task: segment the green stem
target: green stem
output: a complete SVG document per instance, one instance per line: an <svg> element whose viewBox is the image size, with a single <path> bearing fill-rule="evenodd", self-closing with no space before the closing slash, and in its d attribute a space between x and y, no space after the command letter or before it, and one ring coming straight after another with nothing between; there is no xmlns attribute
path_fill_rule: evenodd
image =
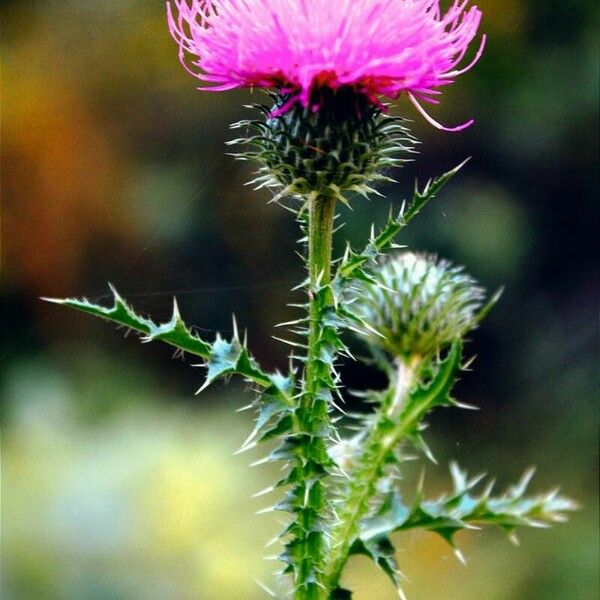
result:
<svg viewBox="0 0 600 600"><path fill-rule="evenodd" d="M309 276L309 326L308 347L302 392L296 412L295 442L297 446L297 483L292 495L297 519L291 528L294 538L288 547L288 552L293 554L296 567L296 600L326 600L329 596L321 583L323 563L325 556L325 539L322 523L323 516L327 509L323 479L328 474L330 461L327 451L326 443L331 427L329 416L329 397L333 384L331 365L321 359L328 343L327 328L324 322L325 312L333 305L333 296L330 289L333 224L335 213L335 198L316 196L309 200L308 262Z"/></svg>
<svg viewBox="0 0 600 600"><path fill-rule="evenodd" d="M331 281L331 264L333 227L336 200L328 197L316 197L310 201L309 226L309 261L309 315L310 321L308 361L306 368L306 385L314 387L316 371L319 367L318 357L319 353L318 344L322 331L321 316L323 309L333 304L333 298L330 290L325 290L323 299L319 297L318 290L327 286Z"/></svg>
<svg viewBox="0 0 600 600"><path fill-rule="evenodd" d="M408 417L399 422L399 416L418 374L421 357L413 357L408 363L398 359L396 375L388 394L388 402L382 406L369 435L363 444L363 450L358 463L351 473L345 493L341 498L338 524L331 530L331 550L325 570L325 581L328 588L333 590L337 587L351 547L359 532L360 521L367 515L371 501L376 492L376 485L384 473L388 456L401 442L414 423L415 415L409 413Z"/></svg>

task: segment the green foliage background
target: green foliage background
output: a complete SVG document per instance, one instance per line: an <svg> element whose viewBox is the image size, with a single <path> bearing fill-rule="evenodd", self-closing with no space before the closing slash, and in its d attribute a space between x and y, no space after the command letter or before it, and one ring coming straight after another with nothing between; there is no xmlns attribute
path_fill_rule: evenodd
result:
<svg viewBox="0 0 600 600"><path fill-rule="evenodd" d="M177 64L175 48L166 31L162 2L135 0L2 1L3 188L2 375L2 597L14 599L256 599L264 597L252 578L267 579L272 565L261 560L264 544L280 526L269 516L253 517L265 502L249 497L276 478L266 467L247 469L248 457L232 456L252 428L248 416L233 411L247 403L241 388L219 388L196 398L203 375L159 346L140 346L104 324L38 301L39 296L87 295L94 300L110 299L104 282L110 281L141 310L168 320L175 292L184 318L199 328L231 334L231 312L250 330L250 346L267 369L285 365L285 347L271 338L274 324L296 316L285 304L299 299L289 289L305 277L295 251L296 227L291 216L243 186L252 168L224 155L229 123L245 118L249 93L200 94ZM481 0L490 43L482 63L447 92L438 116L450 124L474 114L478 123L466 133L451 136L430 129L403 100L396 112L415 119L414 132L423 142L417 162L399 173L401 185L387 189L389 201L357 199L341 233L360 248L373 221L383 224L392 202L397 209L417 178L434 176L472 154L473 160L409 228L403 240L413 249L434 251L462 264L491 289L506 284L504 297L467 349L480 357L456 391L461 400L481 406L480 413L443 411L432 417L430 439L442 466L454 457L472 473L487 469L503 482L516 479L532 463L540 467L533 491L559 483L584 506L568 525L541 532L525 532L519 549L495 533L461 535L459 542L470 564L465 569L434 534L402 534L399 562L412 581L405 588L411 600L586 600L598 597L597 466L598 129L597 12L592 1ZM348 576L360 600L394 598L394 592L365 559L356 558ZM349 363L343 371L351 388L377 384L372 371ZM428 467L427 489L432 495L448 483L447 468Z"/></svg>

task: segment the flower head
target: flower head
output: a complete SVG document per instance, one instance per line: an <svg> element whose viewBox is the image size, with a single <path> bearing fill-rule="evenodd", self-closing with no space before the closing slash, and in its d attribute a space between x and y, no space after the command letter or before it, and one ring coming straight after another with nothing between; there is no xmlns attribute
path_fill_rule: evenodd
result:
<svg viewBox="0 0 600 600"><path fill-rule="evenodd" d="M170 32L180 47L180 59L187 70L214 91L243 87L274 88L290 99L279 109L283 112L298 102L318 110L323 89L351 88L377 106L383 97L395 99L404 92L429 122L440 128L452 131L466 128L472 121L455 128L445 128L432 119L421 106L421 101L437 104L441 88L472 67L480 57L485 43L485 35L473 60L461 67L470 44L476 35L482 15L476 6L467 8L468 0L455 0L450 8L443 14L439 0L173 0L167 4Z"/></svg>
<svg viewBox="0 0 600 600"><path fill-rule="evenodd" d="M485 292L461 267L457 267L446 261L430 256L404 252L390 258L379 265L372 274L372 281L359 284L354 293L355 310L370 327L364 331L370 342L397 357L416 355L429 356L467 333L475 327L497 298L492 299L484 308Z"/></svg>

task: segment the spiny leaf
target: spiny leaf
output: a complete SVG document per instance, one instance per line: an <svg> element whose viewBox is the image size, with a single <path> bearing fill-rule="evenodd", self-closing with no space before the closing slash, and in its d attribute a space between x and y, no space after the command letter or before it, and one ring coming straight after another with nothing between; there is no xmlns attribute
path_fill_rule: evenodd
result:
<svg viewBox="0 0 600 600"><path fill-rule="evenodd" d="M149 341L160 340L175 346L184 351L206 358L210 353L211 349L209 344L196 335L186 326L181 317L176 300L174 300L172 317L169 321L161 325L157 325L152 327L146 339ZM131 309L131 313L135 315Z"/></svg>
<svg viewBox="0 0 600 600"><path fill-rule="evenodd" d="M422 191L415 189L412 200L406 210L403 208L398 216L391 216L378 236L373 236L363 251L359 253L349 250L339 266L334 281L334 286L339 288L343 281L353 278L369 277L366 273L362 273L362 267L367 263L374 260L383 252L391 248L394 240L398 234L446 184L468 161L465 161L458 166L444 174L428 182Z"/></svg>
<svg viewBox="0 0 600 600"><path fill-rule="evenodd" d="M466 165L471 160L468 158L452 169L438 177L429 180L421 192L416 186L412 202L404 216L406 224L416 216L427 203Z"/></svg>
<svg viewBox="0 0 600 600"><path fill-rule="evenodd" d="M199 392L205 389L217 379L221 377L233 374L238 374L264 387L272 385L270 376L262 372L245 347L241 345L240 341L235 337L230 341L225 340L218 334L215 341L212 345L210 353L205 365L207 369L207 374L206 379Z"/></svg>
<svg viewBox="0 0 600 600"><path fill-rule="evenodd" d="M264 373L235 333L231 341L226 341L218 335L214 343L207 342L195 333L182 321L176 301L170 321L157 325L150 319L138 315L123 299L112 285L109 286L113 295L113 307L107 307L96 304L84 299L57 299L43 298L48 301L73 308L113 322L139 332L144 342L159 340L169 344L181 350L205 359L208 370L207 381L201 390L218 377L236 373L264 388L277 387L282 383L281 376Z"/></svg>
<svg viewBox="0 0 600 600"><path fill-rule="evenodd" d="M45 301L70 307L117 323L136 330L145 334L149 334L153 325L151 320L138 316L124 301L112 284L108 284L113 296L114 301L112 307L104 307L93 303L85 299L62 299L42 297L41 299Z"/></svg>
<svg viewBox="0 0 600 600"><path fill-rule="evenodd" d="M112 307L105 307L91 302L86 299L61 299L43 298L44 300L73 308L116 323L137 331L144 335L143 339L148 341L156 339L163 341L192 354L205 358L210 356L211 345L189 330L182 321L176 303L174 303L173 315L167 323L157 325L151 320L138 315L123 299L114 287L109 285L114 299Z"/></svg>
<svg viewBox="0 0 600 600"><path fill-rule="evenodd" d="M388 536L383 535L381 536L366 539L358 538L350 548L349 556L360 554L365 555L384 571L392 581L396 587L399 587L402 575L399 570L395 557L395 549Z"/></svg>
<svg viewBox="0 0 600 600"><path fill-rule="evenodd" d="M526 472L521 481L503 494L495 497L491 495L493 484L486 485L481 493L476 493L472 490L482 481L482 475L470 479L453 462L451 469L454 485L453 492L434 500L423 500L419 492L411 506L405 505L397 491L390 492L374 515L361 523L360 538L364 544L395 532L418 528L435 532L454 547L454 536L460 530L476 528L483 525L495 526L510 534L518 527L545 527L565 520L565 512L576 510L577 506L571 499L560 496L557 491L535 496L525 496L527 487L532 475L532 471Z"/></svg>
<svg viewBox="0 0 600 600"><path fill-rule="evenodd" d="M426 415L434 408L440 406L452 406L456 403L449 396L452 387L456 380L456 376L461 367L462 347L462 342L458 339L452 345L447 355L439 364L436 372L426 385L420 384L409 394L405 406L400 415L400 422L403 429L403 434L413 438L418 441L420 431L419 427Z"/></svg>

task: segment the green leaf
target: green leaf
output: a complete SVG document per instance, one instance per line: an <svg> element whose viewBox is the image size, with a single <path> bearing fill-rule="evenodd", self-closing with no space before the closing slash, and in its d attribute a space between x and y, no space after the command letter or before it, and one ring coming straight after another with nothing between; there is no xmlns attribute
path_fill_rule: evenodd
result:
<svg viewBox="0 0 600 600"><path fill-rule="evenodd" d="M531 470L526 473L518 484L510 488L503 495L491 496L493 484L487 484L479 494L472 491L482 482L483 476L470 478L452 462L451 469L454 485L453 492L434 500L423 500L419 491L411 506L404 504L400 495L397 491L390 492L374 515L364 520L361 524L360 538L363 544L367 544L382 537L388 536L395 532L418 528L435 532L454 547L454 536L458 531L484 525L495 526L510 534L518 527L545 527L565 520L565 512L576 510L577 506L571 499L560 496L557 491L535 496L526 496L527 487L533 474Z"/></svg>
<svg viewBox="0 0 600 600"><path fill-rule="evenodd" d="M148 341L156 339L166 342L180 349L203 358L209 358L211 346L189 330L182 322L176 302L174 302L173 315L167 323L157 325L151 320L138 315L123 299L114 287L109 284L113 297L113 307L106 307L93 303L85 299L63 299L43 298L43 300L69 307L116 323L139 332L144 335L143 340Z"/></svg>
<svg viewBox="0 0 600 600"><path fill-rule="evenodd" d="M461 367L462 349L462 342L458 339L452 345L446 357L439 362L436 372L427 384L420 384L412 390L400 415L400 425L402 429L402 435L410 438L416 446L423 450L426 454L430 453L420 434L422 421L430 411L439 406L452 406L457 404L450 397L450 392L456 380L457 374Z"/></svg>
<svg viewBox="0 0 600 600"><path fill-rule="evenodd" d="M212 344L210 353L205 365L207 369L207 374L205 382L199 391L202 391L217 379L221 377L233 374L238 374L264 387L270 386L272 382L270 377L261 371L244 346L243 347L236 336L231 341L227 341L217 334L216 341Z"/></svg>
<svg viewBox="0 0 600 600"><path fill-rule="evenodd" d="M399 587L402 575L398 568L395 556L395 549L389 538L385 535L368 539L358 538L350 548L349 556L360 554L364 555L371 559L380 568L385 572L392 581L396 587Z"/></svg>
<svg viewBox="0 0 600 600"><path fill-rule="evenodd" d="M192 332L185 324L182 320L176 300L174 300L172 317L168 322L158 325L153 324L147 337L147 341L163 341L176 347L183 351L205 358L210 355L211 349L210 345ZM136 314L130 310L131 314Z"/></svg>
<svg viewBox="0 0 600 600"><path fill-rule="evenodd" d="M404 216L405 224L414 218L431 199L435 197L440 190L471 160L468 158L452 169L438 177L429 180L421 192L416 187L413 199Z"/></svg>
<svg viewBox="0 0 600 600"><path fill-rule="evenodd" d="M44 298L44 300L69 307L110 321L138 332L142 335L142 341L146 342L159 340L171 345L182 351L198 356L205 360L208 371L206 381L201 390L218 378L232 374L238 374L264 388L274 388L282 393L279 387L285 381L280 374L271 375L263 372L240 340L234 322L234 336L229 342L218 335L212 344L204 340L184 324L175 300L171 320L161 324L156 324L150 319L138 315L123 299L112 285L109 286L113 295L113 304L111 308L95 304L85 299L56 299Z"/></svg>
<svg viewBox="0 0 600 600"><path fill-rule="evenodd" d="M467 160L451 170L436 178L429 180L421 192L416 188L412 199L407 208L403 206L399 215L395 217L391 215L379 235L372 235L369 242L362 252L358 253L348 249L338 268L333 285L335 290L340 292L346 279L369 279L369 275L363 270L364 265L377 259L381 253L393 247L395 238L402 229L420 212L429 201L433 199L453 176L466 164Z"/></svg>

